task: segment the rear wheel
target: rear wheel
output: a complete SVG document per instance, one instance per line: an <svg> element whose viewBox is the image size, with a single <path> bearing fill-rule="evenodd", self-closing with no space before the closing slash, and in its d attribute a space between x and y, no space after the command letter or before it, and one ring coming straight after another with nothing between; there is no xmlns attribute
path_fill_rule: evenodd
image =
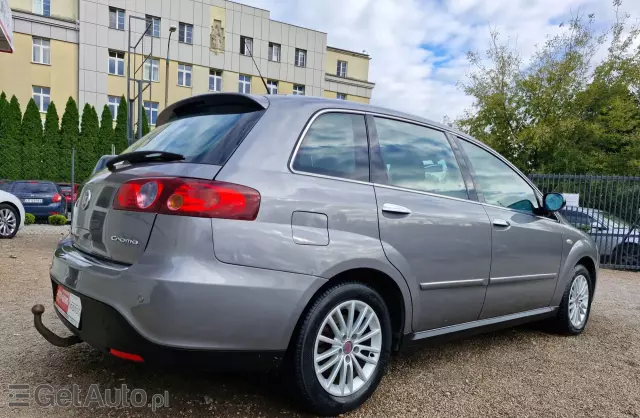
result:
<svg viewBox="0 0 640 418"><path fill-rule="evenodd" d="M0 239L4 239L11 238L17 234L19 226L19 215L17 211L11 206L7 204L0 204Z"/></svg>
<svg viewBox="0 0 640 418"><path fill-rule="evenodd" d="M391 325L388 310L383 300L377 292L364 284L351 282L339 284L327 290L317 298L304 317L293 348L292 369L296 389L305 408L319 415L337 415L357 408L368 399L377 387L383 375L389 358L391 346Z"/></svg>
<svg viewBox="0 0 640 418"><path fill-rule="evenodd" d="M561 333L569 335L577 335L583 332L587 324L590 312L592 292L592 280L588 271L583 265L577 265L574 269L572 280L568 284L563 296L557 316L553 321L554 329Z"/></svg>

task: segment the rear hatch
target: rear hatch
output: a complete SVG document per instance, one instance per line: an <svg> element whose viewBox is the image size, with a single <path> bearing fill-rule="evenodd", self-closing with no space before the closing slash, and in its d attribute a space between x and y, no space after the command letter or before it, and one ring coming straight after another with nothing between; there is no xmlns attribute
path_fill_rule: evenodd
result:
<svg viewBox="0 0 640 418"><path fill-rule="evenodd" d="M26 208L46 207L53 203L57 203L61 200L54 201L54 199L61 199L62 197L59 192L59 190L54 183L35 181L17 181L12 184L11 193L18 197Z"/></svg>
<svg viewBox="0 0 640 418"><path fill-rule="evenodd" d="M146 180L156 179L161 184L168 181L212 181L223 166L263 114L266 106L250 96L227 94L217 94L213 96L197 96L174 104L160 114L157 128L124 151L117 159L124 160L93 176L83 187L75 203L72 224L72 240L75 247L84 252L106 259L132 265L145 250L158 212L161 208L159 200L167 198L166 190L156 188L158 199L147 207L136 207L136 197L127 201L131 206L121 206L126 192L131 190L131 184L136 183L137 191ZM163 161L162 155L151 156L147 159L139 157L146 151L155 151L180 155L181 159L169 158Z"/></svg>

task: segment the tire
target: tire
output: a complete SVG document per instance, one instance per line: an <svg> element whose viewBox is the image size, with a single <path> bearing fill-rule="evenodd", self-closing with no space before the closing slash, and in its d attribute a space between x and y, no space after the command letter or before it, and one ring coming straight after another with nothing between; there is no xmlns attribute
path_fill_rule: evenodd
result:
<svg viewBox="0 0 640 418"><path fill-rule="evenodd" d="M0 239L9 239L14 237L18 231L20 223L20 217L18 212L15 208L8 204L2 203L0 205Z"/></svg>
<svg viewBox="0 0 640 418"><path fill-rule="evenodd" d="M593 294L593 282L587 269L581 265L577 265L574 269L572 278L564 292L557 316L551 322L553 330L561 334L568 335L578 335L583 332L588 322ZM574 298L574 293L571 292L575 282L575 290L580 294L581 284L585 282L581 279L586 279L586 285L588 293L586 299L586 305L584 312L584 317L580 316L574 316L575 304L572 308L571 303ZM578 312L583 312L581 307Z"/></svg>
<svg viewBox="0 0 640 418"><path fill-rule="evenodd" d="M311 306L305 313L298 331L293 341L290 371L293 375L292 382L302 407L315 414L326 416L335 416L356 409L366 401L376 389L385 371L390 355L392 339L392 331L389 313L382 297L373 289L361 283L355 282L345 282L329 288L313 301ZM340 341L335 341L336 330L342 333L352 321L354 334ZM323 367L328 369L317 376L315 371ZM319 339L326 338L339 344L330 344ZM342 313L345 324L340 323L338 311ZM336 328L332 327L329 318L330 314ZM375 333L371 338L361 339ZM353 315L348 314L353 307ZM346 384L341 386L342 378ZM322 355L328 356L321 361ZM319 361L316 367L316 360L317 355ZM372 351L367 350L365 346L370 347ZM371 364L377 359L376 365ZM362 314L364 319L359 321Z"/></svg>

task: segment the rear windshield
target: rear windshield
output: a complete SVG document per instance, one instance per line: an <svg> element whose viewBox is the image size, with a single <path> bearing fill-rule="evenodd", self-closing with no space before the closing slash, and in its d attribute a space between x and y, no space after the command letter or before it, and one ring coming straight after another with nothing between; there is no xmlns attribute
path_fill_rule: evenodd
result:
<svg viewBox="0 0 640 418"><path fill-rule="evenodd" d="M185 156L185 162L219 165L224 165L264 112L264 110L244 113L237 113L215 114L193 116L173 121L157 128L125 150L124 153L136 151L160 151L176 153Z"/></svg>
<svg viewBox="0 0 640 418"><path fill-rule="evenodd" d="M35 183L25 182L14 182L12 189L13 192L22 193L29 193L33 194L46 193L55 193L58 191L56 187L53 183L41 183L33 182Z"/></svg>

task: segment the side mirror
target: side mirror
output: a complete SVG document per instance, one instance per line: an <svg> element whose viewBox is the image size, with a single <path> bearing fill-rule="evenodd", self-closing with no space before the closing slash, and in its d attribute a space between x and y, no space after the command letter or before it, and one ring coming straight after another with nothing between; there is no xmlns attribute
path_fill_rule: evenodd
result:
<svg viewBox="0 0 640 418"><path fill-rule="evenodd" d="M554 212L559 210L563 208L566 204L565 198L562 194L558 193L548 193L544 195L543 201L544 205L544 209L550 212Z"/></svg>

